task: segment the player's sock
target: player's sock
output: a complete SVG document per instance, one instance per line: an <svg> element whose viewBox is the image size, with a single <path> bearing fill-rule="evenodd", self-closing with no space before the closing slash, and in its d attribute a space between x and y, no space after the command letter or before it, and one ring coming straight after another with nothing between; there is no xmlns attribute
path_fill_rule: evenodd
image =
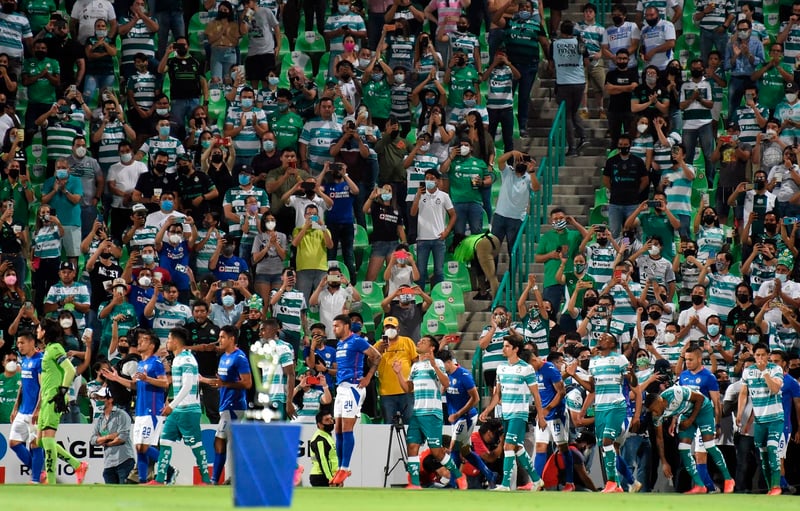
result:
<svg viewBox="0 0 800 511"><path fill-rule="evenodd" d="M74 457L60 444L56 443L57 455L60 459L66 462L74 469L78 468L80 466L80 462Z"/></svg>
<svg viewBox="0 0 800 511"><path fill-rule="evenodd" d="M780 462L776 446L768 445L767 449L768 457L770 468L770 474L771 478L769 479L771 488L780 487Z"/></svg>
<svg viewBox="0 0 800 511"><path fill-rule="evenodd" d="M789 486L788 482L785 477L784 475L780 476L780 487L783 488L788 488Z"/></svg>
<svg viewBox="0 0 800 511"><path fill-rule="evenodd" d="M703 485L708 489L712 491L716 488L713 480L709 472L707 464L703 463L697 463L697 471L700 478L703 482Z"/></svg>
<svg viewBox="0 0 800 511"><path fill-rule="evenodd" d="M161 439L160 452L159 458L156 467L156 475L155 480L159 483L164 484L166 480L166 472L171 460L173 442L167 440Z"/></svg>
<svg viewBox="0 0 800 511"><path fill-rule="evenodd" d="M540 480L539 474L534 467L531 460L529 456L524 448L520 448L516 453L516 457L521 466L528 474L533 482L536 482Z"/></svg>
<svg viewBox="0 0 800 511"><path fill-rule="evenodd" d="M460 448L457 444L456 446L452 451L451 449L450 455L456 467L460 467L462 463Z"/></svg>
<svg viewBox="0 0 800 511"><path fill-rule="evenodd" d="M634 478L633 474L624 458L620 456L616 456L617 478L618 485L624 478L625 484L632 485L634 482Z"/></svg>
<svg viewBox="0 0 800 511"><path fill-rule="evenodd" d="M461 477L461 472L454 462L449 454L445 454L440 463L446 468L450 471L451 477L453 479L457 479Z"/></svg>
<svg viewBox="0 0 800 511"><path fill-rule="evenodd" d="M420 473L420 461L418 456L408 456L408 470L411 482L412 485L419 486L420 484L419 471Z"/></svg>
<svg viewBox="0 0 800 511"><path fill-rule="evenodd" d="M680 443L678 447L680 458L685 468L689 474L695 486L705 486L704 482L698 472L696 464L691 452L691 444L685 443Z"/></svg>
<svg viewBox="0 0 800 511"><path fill-rule="evenodd" d="M510 487L510 483L512 475L514 464L515 459L515 455L514 451L508 450L504 450L503 469L503 477L502 486Z"/></svg>
<svg viewBox="0 0 800 511"><path fill-rule="evenodd" d="M337 432L335 435L335 445L337 457L340 463L343 456L343 449L344 441L343 432Z"/></svg>
<svg viewBox="0 0 800 511"><path fill-rule="evenodd" d="M479 470L486 480L496 482L494 480L495 474L490 470L479 456L475 452L471 451L463 458L472 465Z"/></svg>
<svg viewBox="0 0 800 511"><path fill-rule="evenodd" d="M761 462L762 472L768 488L771 488L771 475L770 464L769 462L767 448L759 448Z"/></svg>
<svg viewBox="0 0 800 511"><path fill-rule="evenodd" d="M195 444L190 446L195 458L197 467L199 468L200 473L203 483L210 484L210 478L208 472L208 465L207 456L203 443L199 442Z"/></svg>
<svg viewBox="0 0 800 511"><path fill-rule="evenodd" d="M149 466L148 456L147 453L137 453L137 469L140 483L147 483L147 478Z"/></svg>
<svg viewBox="0 0 800 511"><path fill-rule="evenodd" d="M706 450L709 457L710 456L722 474L724 479L728 480L732 478L725 461L723 456L720 451L716 445L712 445L710 446L706 446Z"/></svg>
<svg viewBox="0 0 800 511"><path fill-rule="evenodd" d="M22 464L30 467L32 463L31 453L27 447L23 442L12 447L11 448L15 453Z"/></svg>
<svg viewBox="0 0 800 511"><path fill-rule="evenodd" d="M544 453L536 452L533 463L536 470L539 474L543 473L547 460L547 454L545 451Z"/></svg>
<svg viewBox="0 0 800 511"><path fill-rule="evenodd" d="M227 459L227 452L215 452L212 481L214 484L218 484Z"/></svg>
<svg viewBox="0 0 800 511"><path fill-rule="evenodd" d="M341 459L340 468L345 469L349 469L351 458L354 448L355 441L354 438L354 434L352 431L343 432L343 438L342 457Z"/></svg>
<svg viewBox="0 0 800 511"><path fill-rule="evenodd" d="M607 481L618 483L618 476L616 466L616 455L613 444L611 445L603 445L601 448L603 456L603 460L606 471Z"/></svg>
<svg viewBox="0 0 800 511"><path fill-rule="evenodd" d="M45 455L44 450L40 447L36 447L30 450L31 456L31 460L32 482L40 482L40 476L44 466L45 460Z"/></svg>
<svg viewBox="0 0 800 511"><path fill-rule="evenodd" d="M147 460L155 465L158 461L160 453L158 449L159 448L153 447L155 446L151 446L147 448L146 454Z"/></svg>
<svg viewBox="0 0 800 511"><path fill-rule="evenodd" d="M43 437L41 440L41 445L45 453L45 463L48 481L51 484L55 484L56 480L57 460L57 451L55 438L51 437Z"/></svg>
<svg viewBox="0 0 800 511"><path fill-rule="evenodd" d="M574 483L574 463L572 451L568 447L566 452L562 453L564 460L564 465L565 479L567 483Z"/></svg>

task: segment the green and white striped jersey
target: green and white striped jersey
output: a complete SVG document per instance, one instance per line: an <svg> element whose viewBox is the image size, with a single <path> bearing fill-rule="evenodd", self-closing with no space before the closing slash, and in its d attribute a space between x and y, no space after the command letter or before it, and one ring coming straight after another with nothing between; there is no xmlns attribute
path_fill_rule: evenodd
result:
<svg viewBox="0 0 800 511"><path fill-rule="evenodd" d="M726 237L724 229L720 227L702 225L696 242L698 247L697 254L697 258L702 261L714 258L721 250L725 242Z"/></svg>
<svg viewBox="0 0 800 511"><path fill-rule="evenodd" d="M77 129L71 125L64 124L64 123L57 122L52 124L48 124L46 128L47 152L47 156L48 160L54 161L60 158L67 158L72 155L72 147L74 139L79 134Z"/></svg>
<svg viewBox="0 0 800 511"><path fill-rule="evenodd" d="M127 85L127 90L133 91L134 100L138 106L145 110L151 108L155 100L156 82L156 77L148 71L144 73L137 73L128 78Z"/></svg>
<svg viewBox="0 0 800 511"><path fill-rule="evenodd" d="M196 252L197 255L195 269L200 272L204 272L211 271L209 267L209 262L211 257L215 252L221 237L226 233L217 231L211 235L203 247L203 248ZM198 241L204 240L208 232L205 228L198 230Z"/></svg>
<svg viewBox="0 0 800 511"><path fill-rule="evenodd" d="M509 334L512 329L519 331L519 325L514 324L506 328L497 328L494 333L490 344L484 349L482 361L484 371L498 368L500 364L505 362L505 358L502 353L503 343L503 338ZM482 330L481 337L487 334L492 326L487 326Z"/></svg>
<svg viewBox="0 0 800 511"><path fill-rule="evenodd" d="M697 129L711 122L711 109L702 105L699 100L694 100L689 104L687 108L683 109L684 129ZM682 84L680 92L681 101L689 100L693 95L695 91L698 91L700 99L709 100L713 100L713 93L710 83L705 79L701 79L700 83L690 80Z"/></svg>
<svg viewBox="0 0 800 511"><path fill-rule="evenodd" d="M636 11L643 13L647 8L651 7L655 7L658 11L661 19L666 19L666 11L668 6L673 8L679 5L677 0L639 0L636 5Z"/></svg>
<svg viewBox="0 0 800 511"><path fill-rule="evenodd" d="M790 326L784 328L783 324L779 324L769 323L769 346L770 350L780 350L788 353L797 349L798 343L798 332Z"/></svg>
<svg viewBox="0 0 800 511"><path fill-rule="evenodd" d="M639 136L632 141L631 150L631 154L639 157L645 160L647 155L646 154L648 150L653 150L654 148L653 138L652 135L646 134Z"/></svg>
<svg viewBox="0 0 800 511"><path fill-rule="evenodd" d="M413 383L414 405L414 414L418 416L431 415L436 416L440 421L443 417L442 408L442 396L440 384L434 368L429 360L415 362L411 367L408 380ZM434 360L442 372L445 372L444 363L438 359Z"/></svg>
<svg viewBox="0 0 800 511"><path fill-rule="evenodd" d="M270 402L277 402L285 405L287 397L286 388L288 380L282 368L290 366L294 363L294 352L291 345L279 339L274 342L276 342L276 353L278 366L272 375L269 391ZM267 374L262 373L262 381Z"/></svg>
<svg viewBox="0 0 800 511"><path fill-rule="evenodd" d="M475 62L474 55L474 49L480 45L477 37L469 31L465 32L460 32L456 31L449 34L449 41L452 55L456 49L462 49L466 55L467 61L467 65L474 66Z"/></svg>
<svg viewBox="0 0 800 511"><path fill-rule="evenodd" d="M119 151L118 146L120 142L126 139L125 131L121 121L118 119L105 125L98 149L98 162L106 175L111 166L120 161Z"/></svg>
<svg viewBox="0 0 800 511"><path fill-rule="evenodd" d="M492 69L489 78L487 100L486 109L504 109L513 107L513 75L510 67L506 65L502 65Z"/></svg>
<svg viewBox="0 0 800 511"><path fill-rule="evenodd" d="M178 155L184 154L186 152L182 142L178 139L170 136L165 139L156 136L148 139L138 150L147 155L149 161L151 161L155 158L155 154L159 151L164 151L169 156L168 165L170 166L174 166Z"/></svg>
<svg viewBox="0 0 800 511"><path fill-rule="evenodd" d="M675 169L667 169L662 177L668 179L670 184L665 191L668 206L673 215L690 216L691 218L692 212L691 196L693 179L696 174L694 167L688 164L688 166L693 177L691 180L686 176L682 167ZM667 243L672 240L664 240Z"/></svg>
<svg viewBox="0 0 800 511"><path fill-rule="evenodd" d="M662 358L668 360L673 367L676 365L684 345L684 342L678 341L673 347L663 341L662 342L654 344L656 350ZM658 337L662 338L664 337L660 336Z"/></svg>
<svg viewBox="0 0 800 511"><path fill-rule="evenodd" d="M783 62L794 68L798 55L800 55L800 23L792 25L787 38L784 44L784 53ZM780 24L779 34L783 32L788 22L785 21Z"/></svg>
<svg viewBox="0 0 800 511"><path fill-rule="evenodd" d="M87 285L76 281L67 286L61 281L50 287L44 301L45 304L57 304L67 298L72 298L74 304L90 305L90 294ZM85 314L75 309L71 311L75 319L75 324L80 332L85 328Z"/></svg>
<svg viewBox="0 0 800 511"><path fill-rule="evenodd" d="M756 365L752 365L743 371L742 379L747 388L753 404L753 410L755 417L755 422L761 424L776 421L783 421L784 417L782 401L782 396L780 391L774 394L770 393L768 386L761 370ZM768 362L764 371L768 373L770 377L783 379L784 375L782 369L778 366Z"/></svg>
<svg viewBox="0 0 800 511"><path fill-rule="evenodd" d="M273 317L281 321L284 331L300 333L302 330L302 325L301 320L302 316L302 312L308 308L304 294L296 289L292 289L284 292L278 302L273 306L272 311ZM277 290L271 293L277 293Z"/></svg>
<svg viewBox="0 0 800 511"><path fill-rule="evenodd" d="M41 258L60 258L61 254L61 243L59 231L53 224L41 227L34 235L34 256Z"/></svg>
<svg viewBox="0 0 800 511"><path fill-rule="evenodd" d="M654 417L654 424L658 426L664 423L664 419L681 415L686 416L691 414L694 408L694 404L690 400L693 391L687 387L675 385L663 391L660 396L668 403L663 413L660 417Z"/></svg>
<svg viewBox="0 0 800 511"><path fill-rule="evenodd" d="M532 366L520 359L514 365L504 361L497 369L497 382L501 390L502 416L504 420L519 419L527 421L529 414L529 407L532 400L530 386L538 386L537 376Z"/></svg>
<svg viewBox="0 0 800 511"><path fill-rule="evenodd" d="M182 326L192 318L191 310L188 305L177 302L173 304L168 304L165 302L156 302L152 325L154 331L161 341L162 345L166 345L167 340L170 330L175 327Z"/></svg>
<svg viewBox="0 0 800 511"><path fill-rule="evenodd" d="M420 184L424 181L425 172L429 169L438 169L439 165L438 158L432 154L427 154L419 152L415 157L412 165L406 169L407 177L407 194L405 198L405 202L413 202L415 196Z"/></svg>
<svg viewBox="0 0 800 511"><path fill-rule="evenodd" d="M182 411L200 411L199 390L199 371L197 362L191 351L184 349L185 350L176 355L172 363L171 369L172 379L172 395L176 398L180 396L182 390L188 387L188 393L177 404L173 399L171 406Z"/></svg>
<svg viewBox="0 0 800 511"><path fill-rule="evenodd" d="M594 279L597 284L602 288L610 281L613 275L613 266L617 253L610 243L604 247L595 242L593 242L586 247L585 254L587 265L587 274Z"/></svg>
<svg viewBox="0 0 800 511"><path fill-rule="evenodd" d="M731 309L736 306L736 287L742 282L741 278L731 274L724 275L710 272L707 276L709 281L707 305L724 321L727 321L727 316Z"/></svg>
<svg viewBox="0 0 800 511"><path fill-rule="evenodd" d="M608 291L613 296L615 305L614 308L614 319L629 324L635 324L638 319L636 311L631 302L628 294L622 285L616 285ZM629 281L627 286L635 297L641 297L643 290L641 284L637 282Z"/></svg>
<svg viewBox="0 0 800 511"><path fill-rule="evenodd" d="M237 157L241 157L252 158L260 152L261 148L261 140L255 129L255 125L262 125L263 129L268 125L265 110L254 108L249 111L244 111L239 107L232 107L228 109L225 121L225 125L230 125L234 128L240 127L241 123L241 118L244 114L246 120L246 124L239 133L233 137L233 142Z"/></svg>
<svg viewBox="0 0 800 511"><path fill-rule="evenodd" d="M144 53L149 60L155 57L155 33L151 32L142 19L139 18L127 34L121 37L121 67L127 64L134 65L134 58L137 53ZM119 24L124 25L130 22L132 18L124 16L120 18ZM157 23L156 17L152 16L153 21Z"/></svg>
<svg viewBox="0 0 800 511"><path fill-rule="evenodd" d="M522 334L526 343L530 342L536 345L539 357L545 357L550 353L549 340L549 326L548 322L542 320L538 313L536 318L531 317L532 308L523 319L521 325L514 328L515 331Z"/></svg>
<svg viewBox="0 0 800 511"><path fill-rule="evenodd" d="M231 205L233 213L243 219L245 215L247 206L246 203L248 197L252 196L256 197L259 208L269 207L269 196L263 188L254 185L246 190L238 186L230 189L226 191L223 202L223 206L227 205ZM241 236L242 231L240 223L233 222L229 222L228 228L230 234ZM239 153L237 148L237 155Z"/></svg>
<svg viewBox="0 0 800 511"><path fill-rule="evenodd" d="M633 324L614 319L602 318L596 316L590 319L587 325L587 338L589 347L593 347L597 345L601 334L606 333L610 333L614 335L619 345L623 346L630 342L630 331L633 326ZM619 317L616 307L613 313L614 318Z"/></svg>
<svg viewBox="0 0 800 511"><path fill-rule="evenodd" d="M140 228L135 230L128 247L130 251L136 250L140 250L144 247L150 245L155 245L155 240L159 229L154 226L149 226L145 225Z"/></svg>
<svg viewBox="0 0 800 511"><path fill-rule="evenodd" d="M587 52L591 55L600 52L603 38L605 34L605 28L599 24L589 25L583 21L578 21L575 26L575 30L581 37L584 43Z"/></svg>
<svg viewBox="0 0 800 511"><path fill-rule="evenodd" d="M315 416L319 412L321 405L320 400L324 393L321 387L313 386L308 390L303 392L302 407L297 413L297 422L303 423L314 424L316 423Z"/></svg>
<svg viewBox="0 0 800 511"><path fill-rule="evenodd" d="M331 162L334 160L330 155L330 148L342 135L342 128L341 124L332 119L327 121L320 118L315 118L305 123L298 142L307 145L309 166L312 176L316 177L320 174L326 161Z"/></svg>
<svg viewBox="0 0 800 511"><path fill-rule="evenodd" d="M713 4L715 8L709 13L704 15L702 19L698 23L700 28L708 30L714 30L723 25L729 15L736 11L734 2L727 0L700 0L695 4L697 13L703 12L709 6Z"/></svg>
<svg viewBox="0 0 800 511"><path fill-rule="evenodd" d="M595 404L597 412L614 409L620 406L625 406L625 399L623 394L622 385L624 375L627 374L629 363L626 357L616 352L612 352L606 356L599 355L594 357L590 360L590 365L589 370L594 379L595 385Z"/></svg>

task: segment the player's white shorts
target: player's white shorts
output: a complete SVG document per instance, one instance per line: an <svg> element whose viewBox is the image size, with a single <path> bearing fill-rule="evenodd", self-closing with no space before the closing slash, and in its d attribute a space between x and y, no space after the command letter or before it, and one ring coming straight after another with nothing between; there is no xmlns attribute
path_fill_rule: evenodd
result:
<svg viewBox="0 0 800 511"><path fill-rule="evenodd" d="M220 412L220 417L215 434L215 438L227 439L230 431L231 422L241 420L245 412L244 410L236 410L234 411L224 410Z"/></svg>
<svg viewBox="0 0 800 511"><path fill-rule="evenodd" d="M355 384L344 382L337 387L337 391L334 403L334 418L346 418L350 419L360 417L361 409L364 399L366 391Z"/></svg>
<svg viewBox="0 0 800 511"><path fill-rule="evenodd" d="M558 445L564 444L568 443L569 437L569 429L564 418L554 418L556 419L547 420L547 425L543 430L536 424L534 425L535 437L535 442L548 444L552 441Z"/></svg>
<svg viewBox="0 0 800 511"><path fill-rule="evenodd" d="M9 436L9 441L18 441L27 444L34 440L37 435L37 430L36 426L32 421L32 414L27 414L17 413L14 420L11 425Z"/></svg>
<svg viewBox="0 0 800 511"><path fill-rule="evenodd" d="M456 422L451 425L451 439L462 445L470 445L472 433L474 429L475 423L474 416L473 418L461 416Z"/></svg>
<svg viewBox="0 0 800 511"><path fill-rule="evenodd" d="M781 433L779 445L777 454L779 459L786 459L786 458L791 431L787 432L785 431Z"/></svg>
<svg viewBox="0 0 800 511"><path fill-rule="evenodd" d="M693 453L706 453L707 451L704 445L699 427L696 431L695 437L693 443ZM715 444L717 439L714 439Z"/></svg>
<svg viewBox="0 0 800 511"><path fill-rule="evenodd" d="M136 416L134 420L132 441L134 445L155 445L157 444L164 421L164 416Z"/></svg>

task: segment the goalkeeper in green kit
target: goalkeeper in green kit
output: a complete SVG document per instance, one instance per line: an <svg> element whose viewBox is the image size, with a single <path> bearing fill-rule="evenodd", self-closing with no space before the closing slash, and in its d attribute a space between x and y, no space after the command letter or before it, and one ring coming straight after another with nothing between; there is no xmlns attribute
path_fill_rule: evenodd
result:
<svg viewBox="0 0 800 511"><path fill-rule="evenodd" d="M37 328L37 339L46 345L42 361L40 410L38 417L39 444L45 451L45 468L48 483L56 484L57 457L63 459L74 469L77 483L82 484L88 468L88 462L80 462L66 451L55 439L62 415L68 411L68 392L75 376L75 370L63 347L63 331L59 324L51 320L44 320Z"/></svg>

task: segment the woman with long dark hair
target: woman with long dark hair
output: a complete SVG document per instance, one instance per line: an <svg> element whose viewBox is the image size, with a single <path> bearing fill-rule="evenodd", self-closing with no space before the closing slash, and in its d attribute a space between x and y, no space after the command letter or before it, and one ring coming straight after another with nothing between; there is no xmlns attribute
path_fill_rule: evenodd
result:
<svg viewBox="0 0 800 511"><path fill-rule="evenodd" d="M495 152L495 148L493 139L483 123L480 113L476 110L472 110L466 114L466 124L463 135L470 139L472 146L472 155L486 163L489 169L494 169ZM482 186L480 189L483 207L490 223L492 216L492 190L491 186ZM492 171L492 182L494 182L495 177Z"/></svg>

